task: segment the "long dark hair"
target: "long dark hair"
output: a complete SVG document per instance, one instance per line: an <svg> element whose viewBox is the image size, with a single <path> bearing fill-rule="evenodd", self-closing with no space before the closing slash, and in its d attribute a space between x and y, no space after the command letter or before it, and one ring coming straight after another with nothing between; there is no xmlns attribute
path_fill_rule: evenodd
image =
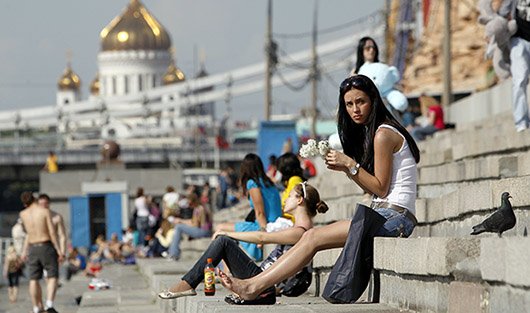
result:
<svg viewBox="0 0 530 313"><path fill-rule="evenodd" d="M259 156L253 153L248 153L244 158L240 168L240 182L244 193L247 193L246 185L249 179L254 180L259 186L262 181L264 185L268 187L273 186L272 182L265 173L264 168L262 161Z"/></svg>
<svg viewBox="0 0 530 313"><path fill-rule="evenodd" d="M283 154L279 157L277 161L278 167L278 171L282 174L281 178L283 185L287 186L288 181L291 177L295 176L299 176L302 180L306 181L303 174L303 170L301 167L300 161L294 153L289 152Z"/></svg>
<svg viewBox="0 0 530 313"><path fill-rule="evenodd" d="M374 43L375 53L375 57L373 62L379 62L379 52L377 44L373 38L369 37L364 37L359 40L359 41L357 49L357 55L355 71L356 75L358 73L361 66L365 63L364 54L364 48L368 40L370 40Z"/></svg>
<svg viewBox="0 0 530 313"><path fill-rule="evenodd" d="M354 75L344 80L341 84L339 90L338 129L340 139L345 154L353 158L359 162L363 168L374 175L374 138L378 127L383 123L393 126L404 136L415 159L417 164L420 160L420 153L415 141L408 132L393 116L384 105L379 92L377 88L371 79L363 75ZM370 99L372 108L370 112L366 123L362 125L354 123L347 111L344 97L345 93L352 89L357 89L363 91Z"/></svg>

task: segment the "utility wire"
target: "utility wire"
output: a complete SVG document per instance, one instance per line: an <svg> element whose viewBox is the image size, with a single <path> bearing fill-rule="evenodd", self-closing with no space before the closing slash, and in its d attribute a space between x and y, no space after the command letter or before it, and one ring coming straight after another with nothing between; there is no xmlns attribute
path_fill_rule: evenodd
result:
<svg viewBox="0 0 530 313"><path fill-rule="evenodd" d="M289 89L293 91L299 91L302 89L309 83L310 79L310 75L308 75L304 81L299 85L294 85L287 81L281 73L280 71L275 71L275 74L277 74L282 83Z"/></svg>
<svg viewBox="0 0 530 313"><path fill-rule="evenodd" d="M334 32L363 23L367 21L373 20L375 21L377 17L381 16L382 10L378 10L370 14L350 21L345 23L327 28L322 29L317 31L317 34L320 35L329 33ZM310 31L310 32L293 33L289 34L285 33L273 33L274 37L285 39L298 39L312 36L314 32Z"/></svg>

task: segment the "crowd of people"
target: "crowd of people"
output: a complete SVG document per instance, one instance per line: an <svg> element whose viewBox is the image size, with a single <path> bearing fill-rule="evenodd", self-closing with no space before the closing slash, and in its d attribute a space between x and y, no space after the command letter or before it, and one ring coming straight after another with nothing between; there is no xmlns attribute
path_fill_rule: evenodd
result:
<svg viewBox="0 0 530 313"><path fill-rule="evenodd" d="M380 62L378 47L374 39L366 36L359 41L356 66L338 88L339 93L337 117L338 131L342 150L331 149L325 156L326 169L343 173L371 197L373 203L365 209L375 215L371 236L362 236L351 229L357 217L314 228L313 219L318 213L325 213L328 209L317 189L306 181L317 174L314 164L288 149L278 157L271 154L267 170L258 154L250 153L243 159L238 174L230 167L221 171L215 192L206 184L199 186L189 185L182 193L169 185L159 204L141 188L137 189L130 227L121 234L115 234L107 241L101 234L84 257L76 248L69 248L66 264L66 280L80 271L89 276L96 276L106 262L134 263L135 257L163 257L177 262L181 256L180 245L185 234L190 239L212 237L210 245L188 273L176 284L158 294L159 298L166 299L197 295L195 289L202 279L206 258L211 258L214 265L224 264L218 272L223 285L234 293L224 299L231 304L274 304L277 294L299 295L309 287L308 278L300 279L316 252L372 240L374 236L408 237L416 226L415 207L417 188L417 164L421 157L416 142L445 128L444 113L437 100L424 94L419 98L421 115L411 109L400 116L388 109L377 87L369 77L358 74L360 67L367 63ZM3 271L9 282L9 299L16 302L18 278L25 263L28 268L34 313L44 309L54 313L53 302L57 285L58 265L66 256L66 237L61 216L48 209L50 198L43 194L36 200L31 193L24 193L21 198L25 208L20 214L20 219L13 229L14 244L8 251ZM514 78L514 118L518 132L530 127L526 103L526 86L528 82L528 65L522 66L520 54L528 55L529 18L521 12L530 8L524 1L507 1L511 5L498 9L517 21L519 30L511 40L512 74ZM247 197L250 208L245 219L213 225L213 214L238 202L243 197ZM41 301L39 281L45 269L48 285L45 305ZM258 267L255 262L264 260L262 245L276 243L277 247ZM21 226L26 230L26 237L21 245ZM286 284L297 276L296 283Z"/></svg>

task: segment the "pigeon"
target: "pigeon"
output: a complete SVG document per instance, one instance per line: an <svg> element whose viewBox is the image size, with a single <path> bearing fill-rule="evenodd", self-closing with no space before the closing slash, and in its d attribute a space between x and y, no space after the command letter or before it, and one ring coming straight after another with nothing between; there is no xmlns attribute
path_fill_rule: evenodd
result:
<svg viewBox="0 0 530 313"><path fill-rule="evenodd" d="M516 223L516 217L513 211L511 204L509 200L511 197L508 192L503 192L501 198L501 205L497 211L492 214L481 223L473 227L472 235L477 235L483 232L491 232L498 233L499 237L502 237L503 232L510 229L514 227Z"/></svg>

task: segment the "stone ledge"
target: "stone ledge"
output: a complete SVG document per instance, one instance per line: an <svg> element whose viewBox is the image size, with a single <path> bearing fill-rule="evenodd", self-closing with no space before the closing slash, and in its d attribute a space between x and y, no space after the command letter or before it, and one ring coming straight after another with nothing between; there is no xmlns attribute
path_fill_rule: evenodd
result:
<svg viewBox="0 0 530 313"><path fill-rule="evenodd" d="M483 279L489 281L503 282L515 286L519 286L530 287L530 249L530 238L526 237L511 237L497 238L481 238L480 268Z"/></svg>
<svg viewBox="0 0 530 313"><path fill-rule="evenodd" d="M329 268L333 267L343 248L335 248L337 249L333 249L325 250L317 252L313 259L313 268Z"/></svg>
<svg viewBox="0 0 530 313"><path fill-rule="evenodd" d="M520 177L460 184L456 191L446 194L438 198L429 198L425 199L425 205L418 205L416 209L417 216L419 223L431 223L456 218L460 216L480 211L490 210L496 208L500 205L500 195L505 191L509 191L512 197L511 202L513 207L523 207L530 206L530 197L528 197L528 186L530 186L530 175Z"/></svg>
<svg viewBox="0 0 530 313"><path fill-rule="evenodd" d="M445 220L440 222L417 225L411 237L466 237L470 235L473 226L480 223L492 213L490 212L477 212L477 213L461 219ZM503 237L523 236L525 229L530 223L530 210L525 208L526 209L516 209L515 213L517 220L515 227L503 233ZM491 233L483 233L477 237L493 236ZM417 217L419 219L418 214Z"/></svg>
<svg viewBox="0 0 530 313"><path fill-rule="evenodd" d="M230 305L224 302L225 293L211 297L200 296L177 299L174 312L199 313L244 312L291 313L300 313L317 312L321 313L328 312L340 313L345 312L385 313L406 312L383 304L364 303L337 305L330 304L320 297L313 297L305 295L293 298L285 297L278 297L276 305L260 306L240 306Z"/></svg>
<svg viewBox="0 0 530 313"><path fill-rule="evenodd" d="M374 243L374 267L382 271L394 273L400 276L417 276L446 278L450 280L456 279L466 281L484 281L493 282L526 288L530 287L530 249L530 237L505 237L501 238L491 237L445 238L441 237L421 238L383 238L377 237Z"/></svg>
<svg viewBox="0 0 530 313"><path fill-rule="evenodd" d="M480 239L472 238L438 238L434 237L428 238L388 238L376 237L374 243L374 266L376 269L394 272L399 274L418 275L428 276L432 275L439 276L450 276L455 275L476 276L478 271L478 258L480 254Z"/></svg>

